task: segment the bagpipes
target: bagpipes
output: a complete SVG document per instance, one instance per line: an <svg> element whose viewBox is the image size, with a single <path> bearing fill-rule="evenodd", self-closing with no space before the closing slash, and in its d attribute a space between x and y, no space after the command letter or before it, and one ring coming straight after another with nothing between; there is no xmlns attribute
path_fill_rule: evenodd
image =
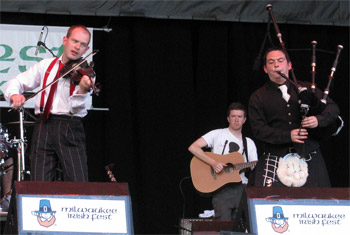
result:
<svg viewBox="0 0 350 235"><path fill-rule="evenodd" d="M330 90L331 84L334 78L334 74L336 70L340 54L343 48L342 44L337 46L336 56L332 66L330 75L328 77L328 82L326 87L324 90L322 99L316 96L316 85L315 81L316 67L316 48L317 42L312 40L312 61L311 65L312 69L311 74L312 76L311 87L309 88L299 85L295 76L293 68L289 69L293 80L284 74L279 72L280 76L281 76L290 82L294 85L297 91L299 99L300 104L300 108L303 118L310 116L314 116L322 113L325 109L327 105L327 101ZM332 135L334 136L338 134L342 128L344 124L342 119L339 115L336 121L328 128L316 128L320 130L315 131L315 134L321 138ZM290 61L290 58L286 49L284 43L282 39L282 35L279 29L273 13L271 4L267 4L265 9L269 12L269 16L272 21L280 44L282 49L283 50L288 61Z"/></svg>

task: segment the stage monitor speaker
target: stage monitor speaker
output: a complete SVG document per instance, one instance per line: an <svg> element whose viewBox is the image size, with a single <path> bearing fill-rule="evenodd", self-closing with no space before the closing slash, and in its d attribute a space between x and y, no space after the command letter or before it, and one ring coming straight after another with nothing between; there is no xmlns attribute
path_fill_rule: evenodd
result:
<svg viewBox="0 0 350 235"><path fill-rule="evenodd" d="M243 234L248 235L252 233L240 232L236 232L232 231L234 225L234 221L216 221L212 219L195 218L189 219L190 218L186 219L181 219L180 224L180 235L205 235L203 234L209 235L207 234L213 235L215 234L220 235L236 235Z"/></svg>
<svg viewBox="0 0 350 235"><path fill-rule="evenodd" d="M127 183L116 183L78 182L46 182L23 181L19 182L15 182L5 229L5 234L80 234L84 233L89 234L133 234L132 212L130 196Z"/></svg>
<svg viewBox="0 0 350 235"><path fill-rule="evenodd" d="M193 230L192 229L193 223L200 222L209 222L214 220L212 219L206 218L208 219L200 218L186 218L184 219L180 219L180 229L179 234L182 235L191 235L193 234Z"/></svg>
<svg viewBox="0 0 350 235"><path fill-rule="evenodd" d="M347 234L350 229L350 193L349 188L306 188L276 187L247 187L246 191L249 210L249 216L251 232L259 235L282 234L284 233L289 235L310 234L326 235L333 234Z"/></svg>
<svg viewBox="0 0 350 235"><path fill-rule="evenodd" d="M225 231L233 231L233 229L234 221L217 221L213 220L215 221L196 221L192 223L192 230L194 234L197 232L202 232L206 231L208 232L212 231L216 232Z"/></svg>

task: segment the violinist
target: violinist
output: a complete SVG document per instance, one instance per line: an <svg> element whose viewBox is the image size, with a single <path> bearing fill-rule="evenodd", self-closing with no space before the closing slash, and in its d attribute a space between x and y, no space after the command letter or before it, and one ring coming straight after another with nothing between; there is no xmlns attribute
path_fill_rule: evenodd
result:
<svg viewBox="0 0 350 235"><path fill-rule="evenodd" d="M91 92L89 91L94 82L94 79L84 74L76 86L71 79L63 78L44 90L36 96L35 113L38 117L34 126L30 158L30 164L31 180L36 181L54 181L56 176L56 170L59 163L62 169L64 181L68 181L83 182L88 180L87 156L85 142L85 132L81 121L87 114L87 109L86 105ZM80 59L84 53L88 51L91 34L85 26L81 25L74 25L69 28L62 42L64 49L63 54L59 57L42 60L24 72L15 77L8 82L5 92L5 97L11 104L14 109L18 109L22 107L25 101L24 92L38 88L42 88L54 80L60 78L60 70L71 61Z"/></svg>
<svg viewBox="0 0 350 235"><path fill-rule="evenodd" d="M249 113L251 128L256 138L263 143L263 148L264 155L259 158L255 173L255 186L283 186L298 187L302 186L307 187L331 187L330 182L325 163L320 148L318 141L312 136L311 131L320 128L327 128L336 121L339 114L339 107L329 98L327 104L321 112L315 113L310 116L303 115L299 101L300 97L298 91L291 81L280 75L284 74L287 78L292 66L291 62L283 49L279 47L275 47L267 50L264 57L264 70L270 79L265 84L251 95L249 102ZM300 166L296 164L295 175L278 175L278 166L285 162L287 156L297 156L299 160ZM298 85L311 89L310 83L298 81ZM322 96L322 92L316 88L316 95L319 100ZM301 182L301 173L305 177L303 182Z"/></svg>

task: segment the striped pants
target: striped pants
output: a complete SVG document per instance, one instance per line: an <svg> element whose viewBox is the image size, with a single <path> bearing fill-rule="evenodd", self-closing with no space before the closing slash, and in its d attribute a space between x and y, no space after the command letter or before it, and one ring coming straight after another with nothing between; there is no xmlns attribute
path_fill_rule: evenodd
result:
<svg viewBox="0 0 350 235"><path fill-rule="evenodd" d="M83 182L87 182L88 180L87 158L85 140L85 132L80 118L60 115L50 115L49 121L43 122L38 118L34 128L32 140L30 160L31 172L31 181L55 181L57 167L59 162L62 168L64 181Z"/></svg>

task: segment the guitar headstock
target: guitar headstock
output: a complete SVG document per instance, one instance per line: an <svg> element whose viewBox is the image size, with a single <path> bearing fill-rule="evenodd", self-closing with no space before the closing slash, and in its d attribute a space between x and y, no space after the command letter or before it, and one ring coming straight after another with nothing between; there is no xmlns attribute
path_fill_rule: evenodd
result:
<svg viewBox="0 0 350 235"><path fill-rule="evenodd" d="M112 170L114 168L114 164L112 163L106 166L105 167L105 168L107 172L107 174L112 182L116 182L116 178L115 178L113 173Z"/></svg>

